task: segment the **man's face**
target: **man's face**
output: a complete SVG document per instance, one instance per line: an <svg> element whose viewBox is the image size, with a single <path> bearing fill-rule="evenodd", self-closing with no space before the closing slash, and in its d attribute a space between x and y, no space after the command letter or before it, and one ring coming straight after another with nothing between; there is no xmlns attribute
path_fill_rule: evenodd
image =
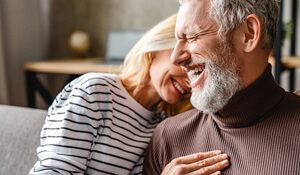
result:
<svg viewBox="0 0 300 175"><path fill-rule="evenodd" d="M238 75L238 70L240 69L237 65L236 53L230 40L229 37L222 40L221 39L218 34L218 26L209 16L209 0L204 0L200 1L196 0L190 0L183 3L179 11L176 24L175 35L178 40L171 58L173 64L180 66L186 71L191 81L192 93L191 102L196 108L207 113L213 113L224 107L237 90L242 88L240 77Z"/></svg>

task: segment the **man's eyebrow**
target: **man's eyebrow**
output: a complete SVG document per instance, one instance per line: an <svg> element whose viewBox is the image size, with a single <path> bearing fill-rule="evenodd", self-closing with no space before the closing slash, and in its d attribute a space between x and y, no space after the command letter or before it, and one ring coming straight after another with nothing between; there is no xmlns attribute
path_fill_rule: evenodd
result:
<svg viewBox="0 0 300 175"><path fill-rule="evenodd" d="M204 35L218 32L218 30L216 29L211 30L209 29L205 29L203 30L199 29L197 30L191 30L186 32L185 34L186 36L190 36L195 37Z"/></svg>

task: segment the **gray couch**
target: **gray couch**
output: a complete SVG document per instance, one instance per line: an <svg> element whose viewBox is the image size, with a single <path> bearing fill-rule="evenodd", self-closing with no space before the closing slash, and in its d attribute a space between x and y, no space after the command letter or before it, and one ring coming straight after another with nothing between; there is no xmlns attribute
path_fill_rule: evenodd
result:
<svg viewBox="0 0 300 175"><path fill-rule="evenodd" d="M26 175L37 160L36 148L40 144L39 137L47 112L46 110L34 109L22 107L10 106L4 105L0 105L0 175Z"/></svg>

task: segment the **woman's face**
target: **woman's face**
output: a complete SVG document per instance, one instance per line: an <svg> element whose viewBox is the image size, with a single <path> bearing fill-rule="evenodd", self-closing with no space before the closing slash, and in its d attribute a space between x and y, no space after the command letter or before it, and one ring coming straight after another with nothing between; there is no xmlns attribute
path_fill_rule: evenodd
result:
<svg viewBox="0 0 300 175"><path fill-rule="evenodd" d="M170 104L174 104L178 102L183 99L190 97L191 93L190 91L191 91L189 84L189 80L186 74L182 71L180 67L172 64L170 59L173 49L169 49L171 50L166 50L152 53L153 57L152 63L150 67L150 71L151 85L153 86L157 93L161 98L163 100Z"/></svg>

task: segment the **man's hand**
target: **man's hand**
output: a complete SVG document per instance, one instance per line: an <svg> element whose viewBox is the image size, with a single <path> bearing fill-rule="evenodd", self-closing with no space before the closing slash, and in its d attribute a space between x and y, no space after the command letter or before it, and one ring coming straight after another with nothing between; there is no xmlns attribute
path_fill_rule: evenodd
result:
<svg viewBox="0 0 300 175"><path fill-rule="evenodd" d="M210 151L212 152L200 153L193 154L186 156L177 158L172 160L164 169L161 175L214 175L221 175L221 170L228 166L229 164L228 158L229 158L227 154L222 154L221 151Z"/></svg>
<svg viewBox="0 0 300 175"><path fill-rule="evenodd" d="M300 90L296 90L294 93L299 96L300 96Z"/></svg>

